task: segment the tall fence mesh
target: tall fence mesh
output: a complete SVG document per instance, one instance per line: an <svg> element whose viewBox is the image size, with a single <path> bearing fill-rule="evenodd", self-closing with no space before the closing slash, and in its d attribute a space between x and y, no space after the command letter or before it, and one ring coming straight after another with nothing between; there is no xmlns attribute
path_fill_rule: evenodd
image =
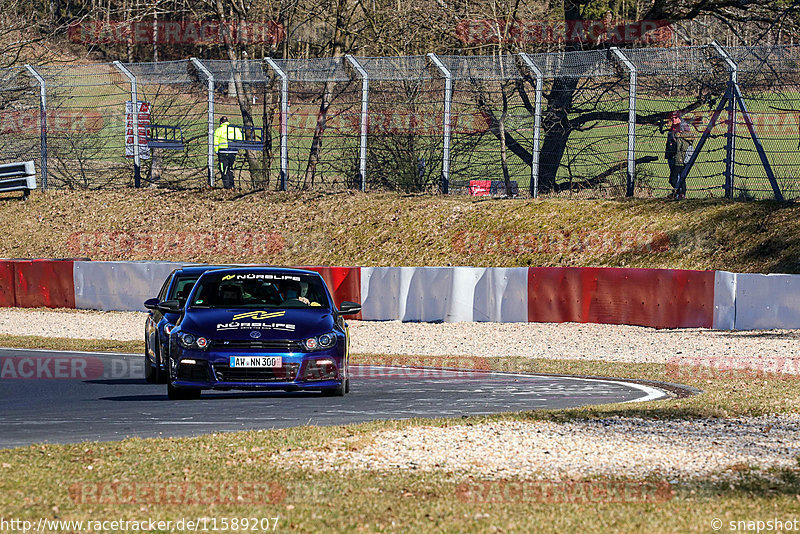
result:
<svg viewBox="0 0 800 534"><path fill-rule="evenodd" d="M16 161L33 159L36 164L37 172L41 174L39 153L41 124L40 105L40 90L38 84L26 68L12 68L8 69L0 69L0 132L3 148L0 152L0 163L11 163ZM49 130L55 130L56 126L52 122L58 117L52 116L50 120Z"/></svg>
<svg viewBox="0 0 800 534"><path fill-rule="evenodd" d="M800 197L800 46L721 47L715 45L544 53L528 55L375 57L256 60L193 60L141 63L17 67L0 70L0 163L33 159L41 176L44 160L51 188L105 188L134 186L133 115L139 122L139 175L143 186L190 188L223 185L213 133L223 116L245 132L233 169L235 187L246 189L332 190L353 189L464 193L492 180L504 194L506 179L513 184L513 194L588 197L659 197L675 193L671 183L684 167L666 152L667 139L676 116L693 150L704 140L686 177L687 197L775 198L777 188L786 200ZM46 122L40 117L42 83L46 99ZM540 113L535 112L537 91L541 93ZM138 106L132 104L134 84Z"/></svg>

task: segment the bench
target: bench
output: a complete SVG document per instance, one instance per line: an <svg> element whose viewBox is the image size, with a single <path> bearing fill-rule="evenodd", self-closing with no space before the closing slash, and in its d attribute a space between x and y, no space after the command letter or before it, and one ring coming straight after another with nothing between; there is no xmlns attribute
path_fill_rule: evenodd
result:
<svg viewBox="0 0 800 534"><path fill-rule="evenodd" d="M23 191L23 198L26 200L31 190L36 189L36 183L35 166L33 161L14 163L0 165L0 192L19 191Z"/></svg>
<svg viewBox="0 0 800 534"><path fill-rule="evenodd" d="M228 149L263 151L263 128L259 127L252 127L236 125L228 125L227 129ZM234 139L236 129L243 133L244 139Z"/></svg>
<svg viewBox="0 0 800 534"><path fill-rule="evenodd" d="M160 148L168 150L184 150L184 140L182 128L177 126L171 126L154 124L150 124L147 129L147 143L150 148Z"/></svg>

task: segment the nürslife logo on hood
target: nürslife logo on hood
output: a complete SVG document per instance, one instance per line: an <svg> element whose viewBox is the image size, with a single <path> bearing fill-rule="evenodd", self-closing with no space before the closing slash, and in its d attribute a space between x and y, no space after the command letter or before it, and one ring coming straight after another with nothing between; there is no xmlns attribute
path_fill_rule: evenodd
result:
<svg viewBox="0 0 800 534"><path fill-rule="evenodd" d="M273 330L280 330L294 332L296 325L288 323L283 323L273 322L269 323L263 322L251 322L253 321L263 321L269 319L274 319L285 315L286 311L279 311L271 312L259 310L250 312L236 314L232 317L232 321L228 323L217 323L217 331L248 329ZM240 319L250 319L250 322L239 322Z"/></svg>
<svg viewBox="0 0 800 534"><path fill-rule="evenodd" d="M253 273L249 273L245 274L236 274L224 275L221 280L223 281L236 280L284 280L301 281L300 276L290 275L275 274Z"/></svg>

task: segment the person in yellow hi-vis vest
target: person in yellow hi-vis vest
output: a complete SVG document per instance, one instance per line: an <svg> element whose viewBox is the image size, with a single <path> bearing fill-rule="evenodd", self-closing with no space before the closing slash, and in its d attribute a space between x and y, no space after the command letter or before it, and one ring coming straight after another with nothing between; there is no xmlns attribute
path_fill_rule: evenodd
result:
<svg viewBox="0 0 800 534"><path fill-rule="evenodd" d="M220 126L214 131L214 149L217 154L220 170L222 175L223 187L231 190L234 186L233 168L238 150L228 148L228 140L242 140L243 136L241 128L231 126L227 117L223 116L220 120Z"/></svg>

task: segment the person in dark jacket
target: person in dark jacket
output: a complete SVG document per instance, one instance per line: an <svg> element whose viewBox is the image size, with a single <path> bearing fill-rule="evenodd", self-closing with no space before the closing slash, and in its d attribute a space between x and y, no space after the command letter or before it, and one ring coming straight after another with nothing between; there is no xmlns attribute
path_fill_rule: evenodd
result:
<svg viewBox="0 0 800 534"><path fill-rule="evenodd" d="M684 122L679 113L673 112L670 116L670 129L667 135L667 139L664 156L667 161L670 172L669 178L669 182L673 189L668 198L675 198L680 199L685 198L686 190L686 181L678 187L679 178L691 156L693 149L691 128L688 123Z"/></svg>

